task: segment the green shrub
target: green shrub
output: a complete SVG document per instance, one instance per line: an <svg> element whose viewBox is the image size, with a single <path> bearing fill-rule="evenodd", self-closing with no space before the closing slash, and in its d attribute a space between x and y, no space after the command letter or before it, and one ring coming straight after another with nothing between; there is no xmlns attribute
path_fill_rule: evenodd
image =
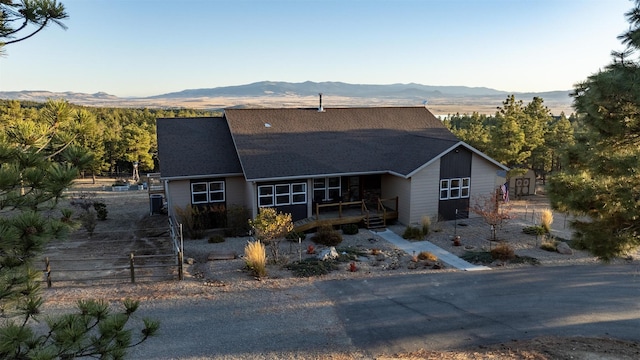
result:
<svg viewBox="0 0 640 360"><path fill-rule="evenodd" d="M411 226L407 226L402 236L404 239L413 240L422 240L424 237L424 235L421 228Z"/></svg>
<svg viewBox="0 0 640 360"><path fill-rule="evenodd" d="M106 220L108 215L108 211L105 203L101 202L95 202L94 201L93 206L96 212L97 219L100 220Z"/></svg>
<svg viewBox="0 0 640 360"><path fill-rule="evenodd" d="M552 238L548 238L550 239L545 239L541 242L540 247L541 249L552 252L556 252L557 250L558 241Z"/></svg>
<svg viewBox="0 0 640 360"><path fill-rule="evenodd" d="M359 230L359 228L357 224L344 224L346 225L342 225L341 229L344 235L353 235L358 234Z"/></svg>
<svg viewBox="0 0 640 360"><path fill-rule="evenodd" d="M292 271L295 276L300 277L307 277L318 276L327 274L332 271L337 269L338 267L334 261L324 261L314 258L311 258L291 263L286 265L285 268Z"/></svg>
<svg viewBox="0 0 640 360"><path fill-rule="evenodd" d="M220 243L225 242L225 238L221 235L217 234L216 235L210 236L208 240L208 243Z"/></svg>
<svg viewBox="0 0 640 360"><path fill-rule="evenodd" d="M341 234L335 230L333 228L331 225L323 225L319 227L317 232L313 235L311 239L314 243L323 245L328 246L336 246L341 243L343 239Z"/></svg>
<svg viewBox="0 0 640 360"><path fill-rule="evenodd" d="M494 259L491 253L486 251L467 251L460 257L466 261L475 264L484 264L484 265L492 263Z"/></svg>
<svg viewBox="0 0 640 360"><path fill-rule="evenodd" d="M509 245L505 243L501 243L491 250L490 252L493 258L499 260L503 261L507 261L512 259L515 258L515 254L513 248Z"/></svg>
<svg viewBox="0 0 640 360"><path fill-rule="evenodd" d="M290 231L285 237L287 240L295 242L298 242L299 238L301 241L305 240L306 236L307 235L303 232Z"/></svg>
<svg viewBox="0 0 640 360"><path fill-rule="evenodd" d="M530 235L543 235L547 232L544 227L540 226L530 226L523 228L523 233Z"/></svg>

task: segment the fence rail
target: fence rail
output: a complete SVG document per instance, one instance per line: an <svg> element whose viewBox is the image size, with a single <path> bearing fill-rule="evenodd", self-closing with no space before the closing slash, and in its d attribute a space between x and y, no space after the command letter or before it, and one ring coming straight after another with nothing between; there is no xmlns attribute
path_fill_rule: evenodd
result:
<svg viewBox="0 0 640 360"><path fill-rule="evenodd" d="M146 281L157 279L175 278L175 273L182 281L182 254L138 255L130 252L129 256L90 258L53 258L45 257L44 261L45 267L43 271L44 275L44 281L50 289L54 283L79 283L91 281L110 282L118 282L129 281L133 284L137 281ZM153 269L167 269L168 271L157 272ZM110 260L110 264L103 264L104 260ZM79 274L76 277L70 274ZM119 261L123 265L118 265Z"/></svg>

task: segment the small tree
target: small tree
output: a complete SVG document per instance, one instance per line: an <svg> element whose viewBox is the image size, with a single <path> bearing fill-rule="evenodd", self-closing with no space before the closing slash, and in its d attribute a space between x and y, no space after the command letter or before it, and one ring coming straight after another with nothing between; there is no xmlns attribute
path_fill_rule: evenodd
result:
<svg viewBox="0 0 640 360"><path fill-rule="evenodd" d="M279 254L279 246L281 241L287 234L293 230L293 224L291 214L279 212L279 213L273 208L260 208L259 212L256 218L252 220L249 220L249 224L252 228L257 239L269 246L273 259L276 263L280 261Z"/></svg>
<svg viewBox="0 0 640 360"><path fill-rule="evenodd" d="M474 213L480 215L491 228L491 234L490 241L497 241L497 230L509 217L510 206L504 202L498 188L494 192L484 195L480 195L473 199L473 204L469 209Z"/></svg>

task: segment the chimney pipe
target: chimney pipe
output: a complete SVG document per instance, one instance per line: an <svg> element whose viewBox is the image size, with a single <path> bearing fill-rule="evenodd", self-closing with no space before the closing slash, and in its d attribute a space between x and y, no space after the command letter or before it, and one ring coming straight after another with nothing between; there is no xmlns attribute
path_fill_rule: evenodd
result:
<svg viewBox="0 0 640 360"><path fill-rule="evenodd" d="M324 94L320 93L319 94L319 105L318 112L324 112L324 110L322 104L322 95Z"/></svg>

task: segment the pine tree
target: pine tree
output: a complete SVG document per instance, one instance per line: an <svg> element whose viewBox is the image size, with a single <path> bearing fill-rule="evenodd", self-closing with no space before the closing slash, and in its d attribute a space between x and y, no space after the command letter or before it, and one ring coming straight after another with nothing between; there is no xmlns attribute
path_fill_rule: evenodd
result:
<svg viewBox="0 0 640 360"><path fill-rule="evenodd" d="M620 37L629 49L620 53L614 52L614 61L601 71L592 75L574 88L575 108L585 130L577 136L575 145L566 152L568 165L562 173L551 178L548 189L553 207L558 210L588 216L588 220L575 220L572 225L576 231L575 238L595 255L606 261L623 254L627 251L640 245L640 86L640 68L639 63L628 58L640 47L640 1L636 1L635 8L626 14L631 26L629 31Z"/></svg>

